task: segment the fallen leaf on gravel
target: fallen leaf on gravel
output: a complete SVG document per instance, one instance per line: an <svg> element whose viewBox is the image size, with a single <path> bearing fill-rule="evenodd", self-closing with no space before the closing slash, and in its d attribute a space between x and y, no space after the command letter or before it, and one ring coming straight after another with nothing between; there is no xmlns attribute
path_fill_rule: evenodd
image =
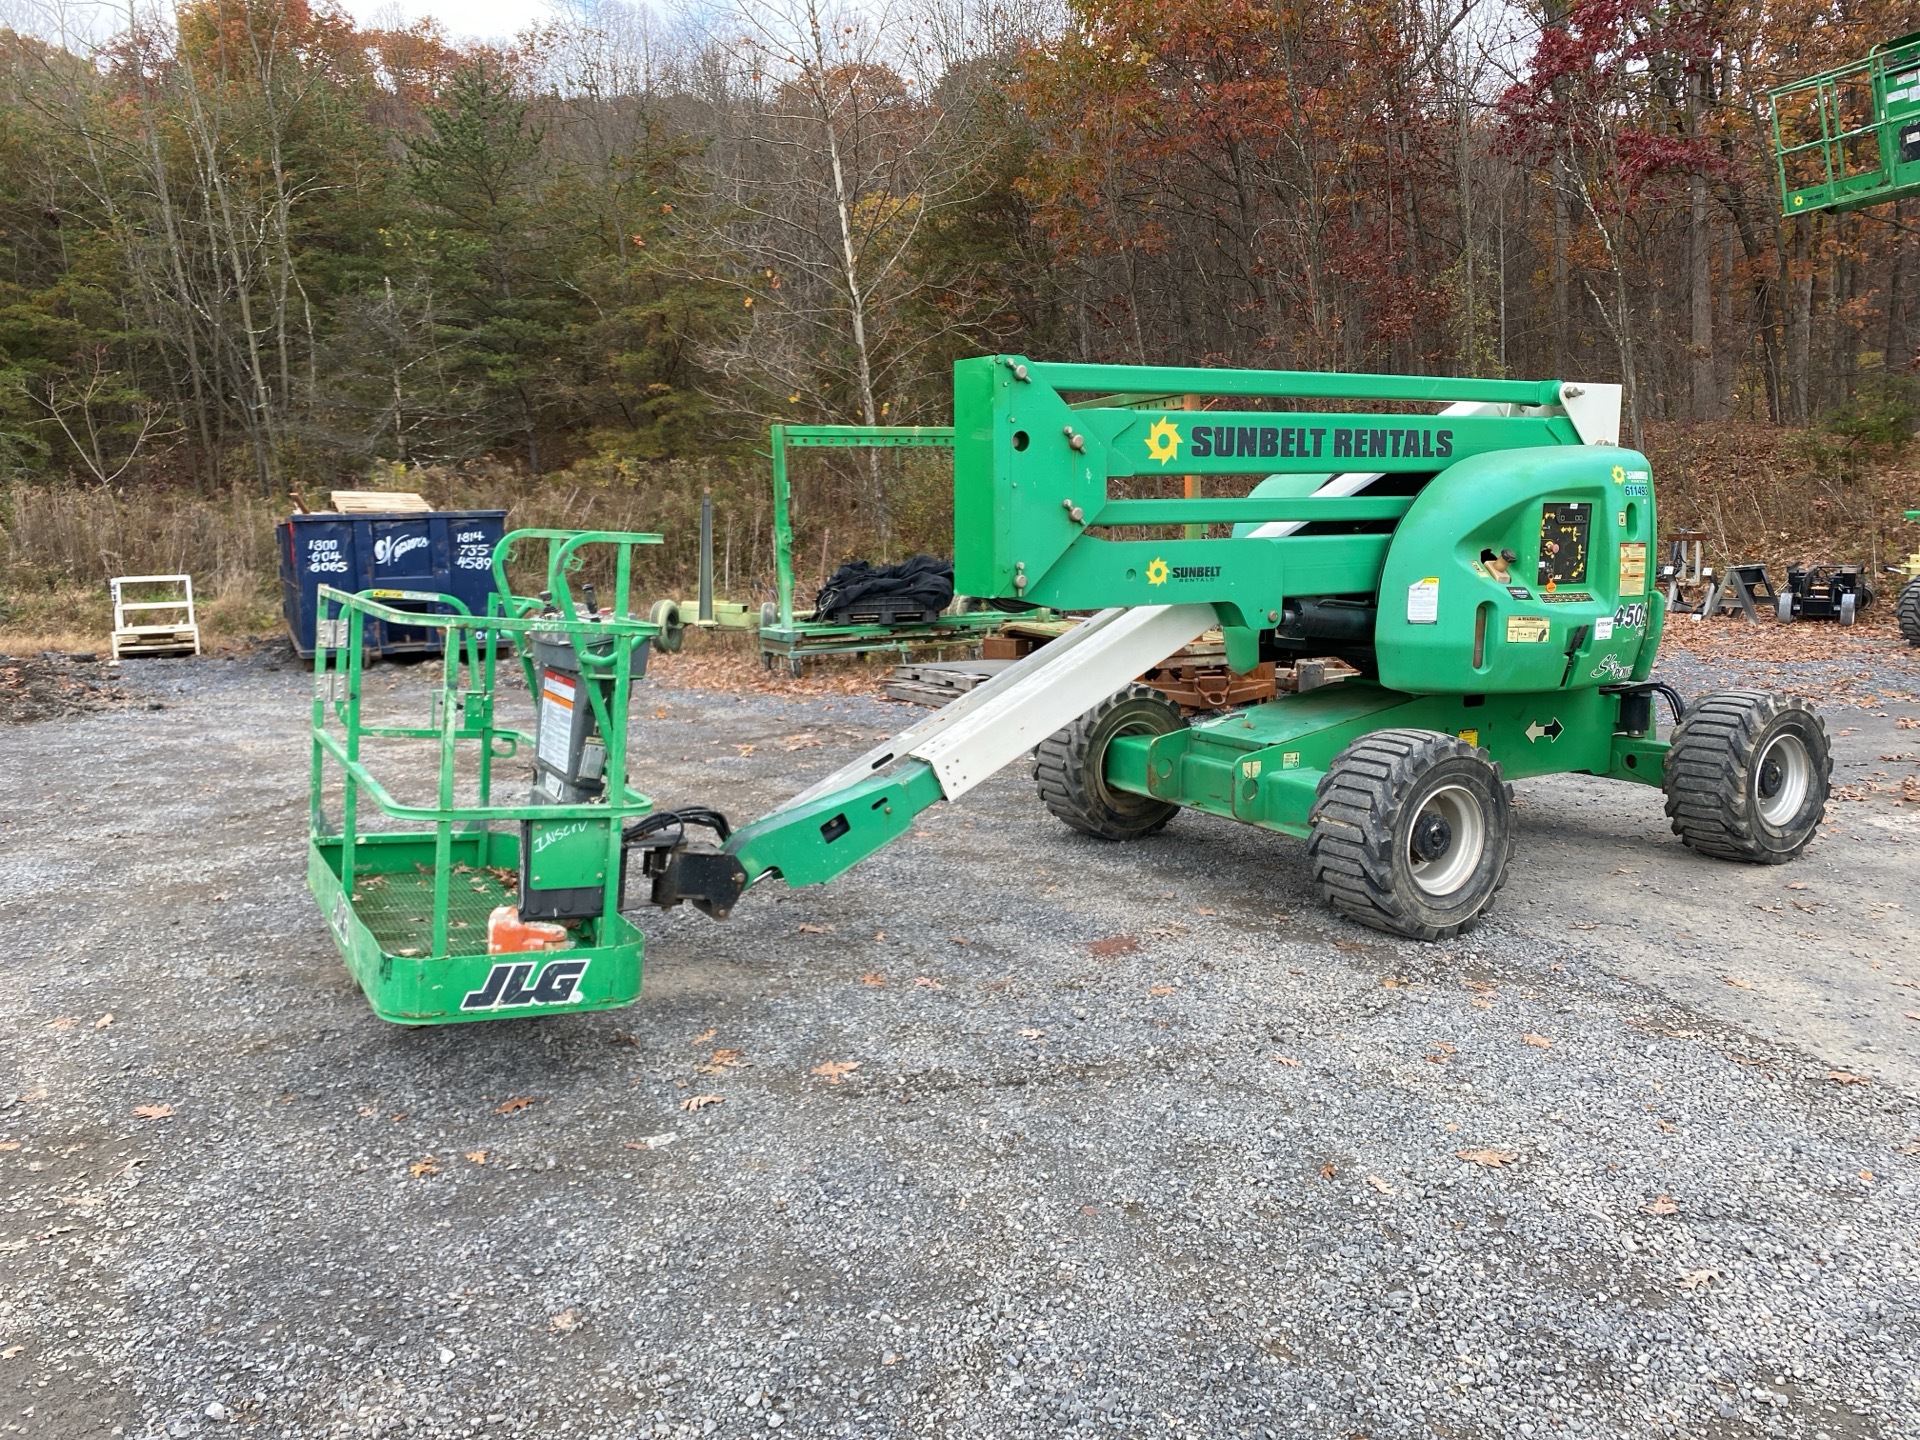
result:
<svg viewBox="0 0 1920 1440"><path fill-rule="evenodd" d="M817 747L826 743L820 736L808 733L785 736L780 743L784 751L791 752L804 748Z"/></svg>
<svg viewBox="0 0 1920 1440"><path fill-rule="evenodd" d="M1402 983L1398 978L1389 976L1384 978L1381 983L1382 988L1391 989L1396 989L1401 988Z"/></svg>
<svg viewBox="0 0 1920 1440"><path fill-rule="evenodd" d="M1458 1053L1458 1047L1446 1042L1436 1042L1434 1051L1423 1058L1430 1063L1443 1064L1448 1063L1454 1055Z"/></svg>
<svg viewBox="0 0 1920 1440"><path fill-rule="evenodd" d="M416 1178L439 1173L439 1167L435 1158L431 1155L409 1165L409 1173Z"/></svg>
<svg viewBox="0 0 1920 1440"><path fill-rule="evenodd" d="M1911 1156L1920 1155L1920 1139L1915 1139L1895 1148L1895 1153L1904 1156Z"/></svg>
<svg viewBox="0 0 1920 1440"><path fill-rule="evenodd" d="M610 1037L609 1044L617 1046L626 1046L638 1048L639 1043L636 1037L629 1032L616 1030Z"/></svg>
<svg viewBox="0 0 1920 1440"><path fill-rule="evenodd" d="M899 1363L902 1357L898 1354L889 1352L883 1356L881 1363L884 1366L891 1366Z"/></svg>
<svg viewBox="0 0 1920 1440"><path fill-rule="evenodd" d="M1394 1193L1392 1186L1379 1176L1369 1174L1366 1182L1377 1191L1384 1195L1390 1195Z"/></svg>
<svg viewBox="0 0 1920 1440"><path fill-rule="evenodd" d="M1904 1018L1914 1021L1920 1021L1920 1012L1914 1011L1903 1012Z"/></svg>
<svg viewBox="0 0 1920 1440"><path fill-rule="evenodd" d="M797 928L799 933L814 934L823 934L832 933L833 927L806 923L802 923Z"/></svg>
<svg viewBox="0 0 1920 1440"><path fill-rule="evenodd" d="M1044 1029L1029 1027L1020 1029L1017 1033L1023 1038L1037 1041L1045 1038L1047 1032Z"/></svg>
<svg viewBox="0 0 1920 1440"><path fill-rule="evenodd" d="M874 940L877 942L884 942L887 938L885 930L880 930L875 933Z"/></svg>
<svg viewBox="0 0 1920 1440"><path fill-rule="evenodd" d="M1206 907L1196 907L1194 911L1195 915L1207 916L1211 916L1217 913L1214 909Z"/></svg>
<svg viewBox="0 0 1920 1440"><path fill-rule="evenodd" d="M915 977L915 986L936 990L944 988L944 983L936 978L922 975Z"/></svg>
<svg viewBox="0 0 1920 1440"><path fill-rule="evenodd" d="M1869 1078L1855 1073L1841 1070L1829 1070L1827 1079L1840 1086L1857 1085L1865 1086L1871 1083Z"/></svg>
<svg viewBox="0 0 1920 1440"><path fill-rule="evenodd" d="M961 946L969 946L972 942L968 937L955 935L951 939L951 943Z"/></svg>
<svg viewBox="0 0 1920 1440"><path fill-rule="evenodd" d="M1713 1267L1685 1271L1681 1278L1682 1285L1689 1290L1702 1288L1721 1278L1721 1272Z"/></svg>
<svg viewBox="0 0 1920 1440"><path fill-rule="evenodd" d="M1642 1208L1646 1213L1661 1216L1666 1216L1678 1213L1679 1206L1670 1196L1660 1195L1646 1203Z"/></svg>
<svg viewBox="0 0 1920 1440"><path fill-rule="evenodd" d="M870 987L882 987L887 983L883 972L874 971L862 973L861 980L863 984Z"/></svg>
<svg viewBox="0 0 1920 1440"><path fill-rule="evenodd" d="M847 1075L861 1067L862 1062L829 1061L813 1068L809 1073L826 1078L830 1084L837 1085Z"/></svg>
<svg viewBox="0 0 1920 1440"><path fill-rule="evenodd" d="M1351 940L1335 940L1335 948L1348 953L1365 953L1368 947L1364 943Z"/></svg>
<svg viewBox="0 0 1920 1440"><path fill-rule="evenodd" d="M1569 928L1579 931L1592 931L1598 928L1597 923L1591 922L1572 922Z"/></svg>
<svg viewBox="0 0 1920 1440"><path fill-rule="evenodd" d="M530 1097L512 1097L495 1107L495 1113L503 1115L512 1114L530 1107L535 1103L534 1098Z"/></svg>
<svg viewBox="0 0 1920 1440"><path fill-rule="evenodd" d="M645 1151L670 1145L679 1138L676 1132L669 1132L649 1137L639 1141L630 1141L622 1142L625 1148Z"/></svg>
<svg viewBox="0 0 1920 1440"><path fill-rule="evenodd" d="M16 1151L22 1148L23 1141L6 1141L0 1143L0 1152L7 1152Z"/></svg>
<svg viewBox="0 0 1920 1440"><path fill-rule="evenodd" d="M464 1153L464 1158L475 1165L485 1165L489 1151L482 1149Z"/></svg>
<svg viewBox="0 0 1920 1440"><path fill-rule="evenodd" d="M1858 1177L1862 1180L1869 1183L1873 1182L1874 1178L1874 1173L1869 1169L1863 1169L1858 1172Z"/></svg>
<svg viewBox="0 0 1920 1440"><path fill-rule="evenodd" d="M1300 1060L1284 1055L1275 1055L1272 1060L1288 1068L1300 1068L1302 1063Z"/></svg>
<svg viewBox="0 0 1920 1440"><path fill-rule="evenodd" d="M1785 888L1789 890L1800 891L1808 888L1805 882L1796 881L1786 883Z"/></svg>
<svg viewBox="0 0 1920 1440"><path fill-rule="evenodd" d="M1550 1050L1554 1043L1548 1038L1538 1034L1529 1032L1522 1035L1523 1041L1528 1046L1545 1050Z"/></svg>
<svg viewBox="0 0 1920 1440"><path fill-rule="evenodd" d="M99 1017L93 1024L94 1029L102 1029L111 1026L115 1020L115 1016L110 1012Z"/></svg>
<svg viewBox="0 0 1920 1440"><path fill-rule="evenodd" d="M694 1067L702 1074L720 1074L729 1068L741 1064L743 1052L735 1048L717 1048L711 1054L707 1063Z"/></svg>
<svg viewBox="0 0 1920 1440"><path fill-rule="evenodd" d="M692 1096L682 1101L679 1108L683 1111L690 1112L696 1112L709 1106L724 1103L724 1096L708 1094Z"/></svg>
<svg viewBox="0 0 1920 1440"><path fill-rule="evenodd" d="M550 1332L562 1334L571 1334L580 1327L581 1317L577 1309L570 1308L550 1317Z"/></svg>
<svg viewBox="0 0 1920 1440"><path fill-rule="evenodd" d="M15 1344L0 1351L0 1360L11 1360L24 1351L25 1346L21 1344Z"/></svg>
<svg viewBox="0 0 1920 1440"><path fill-rule="evenodd" d="M1330 1181L1335 1178L1338 1172L1336 1166L1330 1161L1322 1164L1319 1169L1320 1178L1325 1181Z"/></svg>
<svg viewBox="0 0 1920 1440"><path fill-rule="evenodd" d="M1733 987L1748 990L1754 989L1751 981L1728 976L1723 978L1723 983Z"/></svg>
<svg viewBox="0 0 1920 1440"><path fill-rule="evenodd" d="M1176 987L1172 985L1159 985L1150 987L1148 994L1154 997L1163 997L1174 993Z"/></svg>
<svg viewBox="0 0 1920 1440"><path fill-rule="evenodd" d="M1459 1150L1454 1152L1456 1157L1469 1162L1492 1168L1499 1168L1519 1159L1518 1153L1489 1147L1485 1148Z"/></svg>
<svg viewBox="0 0 1920 1440"><path fill-rule="evenodd" d="M1139 951L1139 943L1132 935L1122 934L1088 942L1087 949L1096 958L1111 958Z"/></svg>
<svg viewBox="0 0 1920 1440"><path fill-rule="evenodd" d="M148 1119L162 1119L171 1117L174 1113L173 1107L169 1104L135 1106L132 1113L139 1118Z"/></svg>
<svg viewBox="0 0 1920 1440"><path fill-rule="evenodd" d="M62 1016L54 1019L48 1023L48 1028L58 1031L64 1031L72 1029L76 1022L75 1018L70 1016Z"/></svg>
<svg viewBox="0 0 1920 1440"><path fill-rule="evenodd" d="M708 1029L693 1039L690 1043L694 1045L701 1045L711 1042L717 1035L717 1027Z"/></svg>

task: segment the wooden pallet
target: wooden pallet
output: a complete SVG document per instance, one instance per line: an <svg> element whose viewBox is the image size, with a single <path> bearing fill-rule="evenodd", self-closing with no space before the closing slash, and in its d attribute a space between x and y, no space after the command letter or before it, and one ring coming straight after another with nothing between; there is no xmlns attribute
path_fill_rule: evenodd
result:
<svg viewBox="0 0 1920 1440"><path fill-rule="evenodd" d="M883 685L883 693L894 699L938 708L988 680L1012 663L1011 659L968 659L952 661L902 664L895 666L890 677Z"/></svg>
<svg viewBox="0 0 1920 1440"><path fill-rule="evenodd" d="M390 492L343 490L333 490L330 497L334 511L344 514L399 514L430 513L434 507L424 498L415 492Z"/></svg>
<svg viewBox="0 0 1920 1440"><path fill-rule="evenodd" d="M202 650L195 609L191 577L186 574L113 577L109 583L114 615L109 650L114 661L126 656L198 655ZM127 591L156 585L181 594L163 599L134 600L127 598ZM175 611L173 618L155 623L134 623L134 616L153 618L154 612Z"/></svg>

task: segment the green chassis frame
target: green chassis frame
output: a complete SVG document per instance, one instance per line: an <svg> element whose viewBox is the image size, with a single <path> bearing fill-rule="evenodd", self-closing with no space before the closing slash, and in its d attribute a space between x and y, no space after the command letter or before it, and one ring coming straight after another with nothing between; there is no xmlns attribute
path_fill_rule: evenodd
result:
<svg viewBox="0 0 1920 1440"><path fill-rule="evenodd" d="M1789 216L1821 210L1840 212L1920 195L1920 89L1920 31L1874 48L1865 58L1769 91L1774 155L1783 215ZM1818 133L1786 133L1781 112L1791 104L1809 112ZM1863 92L1870 114L1863 122L1846 115L1849 94ZM1794 185L1789 166L1815 175L1811 182ZM1903 134L1915 136L1911 143L1903 143Z"/></svg>
<svg viewBox="0 0 1920 1440"><path fill-rule="evenodd" d="M770 430L777 601L777 623L759 627L762 662L771 667L776 657L784 659L793 674L805 655L894 653L904 657L914 651L946 644L972 644L1004 622L1007 616L993 611L944 616L934 623L913 626L833 625L795 619L791 492L787 456L789 449L860 448L952 448L955 434L951 427L816 425L773 425Z"/></svg>
<svg viewBox="0 0 1920 1440"><path fill-rule="evenodd" d="M380 1019L418 1025L617 1007L632 1002L640 988L643 935L620 914L622 824L653 809L652 799L629 787L625 723L635 658L659 627L628 617L633 546L662 542L657 534L536 530L511 531L496 545L488 613L476 618L456 598L428 591L319 589L321 618L345 618L343 644L316 648L312 724L308 881L349 969ZM569 805L495 804L492 796L495 762L512 758L535 737L495 723L496 641L512 636L531 695L541 695L528 631L568 635L606 746L605 800ZM546 825L562 876L544 883L600 884L605 906L597 919L576 922L574 948L544 955L488 956L486 918L494 905L513 904L517 891L496 873L519 868L522 820ZM369 617L444 630L444 677L425 725L370 724L363 713L363 626ZM404 803L373 773L364 756L369 740L432 741L438 748L437 787L431 804ZM567 582L584 546L616 548L613 619L580 619ZM512 594L505 569L516 543L547 541L547 587L562 615L540 615L541 601ZM338 829L331 827L322 804L329 770L336 765L344 777ZM458 804L459 754L470 748L476 803ZM404 828L363 831L362 797ZM513 971L487 1006L472 1005L501 966ZM450 613L422 614L386 602L437 604Z"/></svg>

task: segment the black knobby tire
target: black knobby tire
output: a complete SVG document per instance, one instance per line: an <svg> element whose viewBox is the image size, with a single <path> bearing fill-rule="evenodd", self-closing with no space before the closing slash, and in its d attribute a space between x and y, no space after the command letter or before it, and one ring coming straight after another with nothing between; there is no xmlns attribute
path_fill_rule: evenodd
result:
<svg viewBox="0 0 1920 1440"><path fill-rule="evenodd" d="M1476 924L1505 880L1515 841L1510 790L1487 753L1450 734L1416 729L1393 729L1362 736L1340 752L1317 788L1307 855L1315 882L1328 906L1359 923L1408 938L1429 941L1451 938Z"/></svg>
<svg viewBox="0 0 1920 1440"><path fill-rule="evenodd" d="M1108 787L1104 771L1106 750L1113 739L1123 735L1161 735L1183 727L1187 721L1177 706L1153 688L1136 684L1119 691L1041 743L1035 750L1034 776L1041 800L1055 816L1077 831L1101 839L1117 841L1141 839L1164 828L1180 806Z"/></svg>
<svg viewBox="0 0 1920 1440"><path fill-rule="evenodd" d="M1901 633L1911 646L1920 646L1920 577L1908 582L1900 593L1896 606L1896 619Z"/></svg>
<svg viewBox="0 0 1920 1440"><path fill-rule="evenodd" d="M1794 859L1809 844L1825 812L1832 770L1831 751L1823 720L1806 704L1772 692L1737 690L1708 694L1690 705L1673 733L1665 765L1666 810L1675 833L1690 849L1717 858L1776 865Z"/></svg>

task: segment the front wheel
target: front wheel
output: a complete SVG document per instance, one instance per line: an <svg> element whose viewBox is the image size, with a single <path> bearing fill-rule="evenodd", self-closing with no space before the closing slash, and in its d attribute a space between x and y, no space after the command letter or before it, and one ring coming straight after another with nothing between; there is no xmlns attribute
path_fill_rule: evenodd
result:
<svg viewBox="0 0 1920 1440"><path fill-rule="evenodd" d="M1499 769L1484 752L1451 735L1418 729L1378 730L1351 743L1336 758L1317 788L1307 855L1315 882L1328 906L1358 923L1409 938L1428 941L1452 938L1477 922L1504 881L1514 842L1510 794Z"/></svg>
<svg viewBox="0 0 1920 1440"><path fill-rule="evenodd" d="M1782 623L1791 623L1794 619L1794 595L1789 591L1779 595L1777 600L1776 611L1777 620Z"/></svg>
<svg viewBox="0 0 1920 1440"><path fill-rule="evenodd" d="M1096 838L1117 841L1139 839L1163 829L1180 806L1108 786L1104 758L1113 739L1127 735L1163 735L1187 724L1181 710L1157 690L1136 683L1101 702L1076 721L1043 741L1035 750L1034 776L1040 797L1051 813L1075 830Z"/></svg>
<svg viewBox="0 0 1920 1440"><path fill-rule="evenodd" d="M1795 858L1809 844L1823 815L1829 794L1832 760L1825 724L1807 704L1768 692L1740 690L1714 693L1694 701L1676 727L1665 766L1666 811L1681 842L1705 856L1775 865Z"/></svg>

